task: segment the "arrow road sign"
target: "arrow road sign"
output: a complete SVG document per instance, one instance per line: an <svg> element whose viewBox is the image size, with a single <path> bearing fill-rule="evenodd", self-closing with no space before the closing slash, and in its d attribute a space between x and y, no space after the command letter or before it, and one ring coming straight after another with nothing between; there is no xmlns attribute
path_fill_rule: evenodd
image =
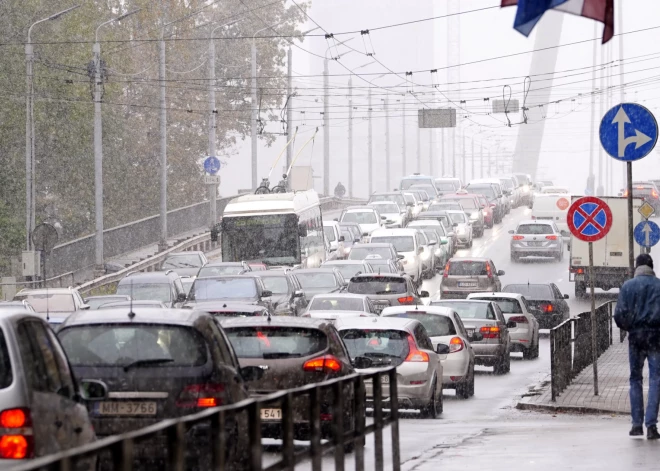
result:
<svg viewBox="0 0 660 471"><path fill-rule="evenodd" d="M221 164L219 160L216 157L212 156L208 156L204 161L204 170L208 173L212 175L215 175L220 169Z"/></svg>
<svg viewBox="0 0 660 471"><path fill-rule="evenodd" d="M601 120L600 129L600 136L601 144L606 152L612 157L621 161L634 161L643 158L653 150L658 138L658 126L655 118L649 110L641 105L630 103L624 103L611 108Z"/></svg>
<svg viewBox="0 0 660 471"><path fill-rule="evenodd" d="M635 240L640 246L649 248L657 244L660 240L660 227L655 223L651 221L642 221L635 227L634 232L634 236Z"/></svg>
<svg viewBox="0 0 660 471"><path fill-rule="evenodd" d="M612 212L608 205L602 200L598 198L587 196L578 199L574 201L568 210L567 217L567 223L572 234L577 238L586 242L594 242L599 240L606 236L612 225Z"/></svg>

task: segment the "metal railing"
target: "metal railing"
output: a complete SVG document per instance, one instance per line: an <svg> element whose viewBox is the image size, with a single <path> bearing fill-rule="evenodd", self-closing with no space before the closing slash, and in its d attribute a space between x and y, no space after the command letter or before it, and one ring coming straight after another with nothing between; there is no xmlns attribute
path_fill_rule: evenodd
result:
<svg viewBox="0 0 660 471"><path fill-rule="evenodd" d="M175 419L166 420L142 429L105 438L91 444L31 461L16 467L12 471L32 471L37 470L58 471L74 469L79 462L86 462L92 457L103 458L103 465L117 471L129 471L134 470L136 449L142 442L161 439L168 470L183 471L190 451L187 447L187 433L194 427L204 426L209 439L201 441L196 435L195 444L204 443L198 455L211 458L208 469L216 471L243 469L251 471L273 471L294 469L297 464L310 460L312 471L321 471L323 455L333 453L335 470L344 471L346 458L345 447L354 447L355 471L365 471L365 437L374 434L374 464L369 466L369 470L384 471L383 430L389 425L391 429L391 442L392 470L400 471L400 464L397 380L396 369L392 367L367 374L353 374L345 377L308 385ZM282 409L282 444L279 460L265 466L263 462L261 409L275 404ZM301 450L294 448L294 434L293 405L301 396L308 401L310 446ZM373 423L366 424L366 394L365 381L373 381ZM322 410L331 412L330 437L322 437ZM345 430L345 410L353 408L354 430ZM384 397L382 375L389 378L389 398ZM394 405L386 416L382 407L385 400ZM322 402L329 394L330 404ZM233 425L246 424L243 430ZM241 444L247 445L239 450Z"/></svg>
<svg viewBox="0 0 660 471"><path fill-rule="evenodd" d="M591 312L589 311L567 320L550 330L551 370L551 398L553 402L558 397L583 369L592 364L593 360L592 347L592 333ZM612 343L612 316L616 302L611 301L598 306L595 311L597 340L596 350L598 358L607 350Z"/></svg>

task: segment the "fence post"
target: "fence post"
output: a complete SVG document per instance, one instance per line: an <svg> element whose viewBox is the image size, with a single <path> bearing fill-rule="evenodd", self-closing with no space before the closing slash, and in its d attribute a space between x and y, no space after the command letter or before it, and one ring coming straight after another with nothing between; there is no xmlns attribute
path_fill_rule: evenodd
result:
<svg viewBox="0 0 660 471"><path fill-rule="evenodd" d="M390 407L392 450L392 455L393 471L400 471L401 457L400 458L399 422L398 399L397 379L397 375L396 371L393 367L388 373L389 377L390 397Z"/></svg>
<svg viewBox="0 0 660 471"><path fill-rule="evenodd" d="M290 392L283 397L282 406L282 457L283 469L294 469L295 464L294 455L293 433L294 435L293 417L292 396Z"/></svg>
<svg viewBox="0 0 660 471"><path fill-rule="evenodd" d="M364 471L364 454L365 438L366 414L366 393L363 376L361 375L357 377L355 384L354 391L356 406L356 416L355 435L357 441L355 447L355 467L356 471Z"/></svg>
<svg viewBox="0 0 660 471"><path fill-rule="evenodd" d="M375 471L383 471L384 466L383 449L383 429L382 390L381 376L379 372L372 375L373 396L374 402L374 424L375 428L374 432L375 454Z"/></svg>
<svg viewBox="0 0 660 471"><path fill-rule="evenodd" d="M551 401L555 403L557 394L556 387L557 389L556 380L556 369L557 367L555 357L555 329L550 329L550 350L551 356L550 360L551 366Z"/></svg>
<svg viewBox="0 0 660 471"><path fill-rule="evenodd" d="M332 413L333 431L335 447L334 451L335 463L335 471L344 471L344 461L345 457L344 448L344 428L345 416L343 396L343 382L335 382L332 386L333 398Z"/></svg>
<svg viewBox="0 0 660 471"><path fill-rule="evenodd" d="M262 467L262 455L261 432L261 403L256 401L248 405L249 440L250 448L250 471L261 471Z"/></svg>
<svg viewBox="0 0 660 471"><path fill-rule="evenodd" d="M224 471L225 467L226 444L227 440L225 426L226 426L225 417L225 411L220 411L211 417L211 442L212 464L212 469L215 471Z"/></svg>
<svg viewBox="0 0 660 471"><path fill-rule="evenodd" d="M310 392L310 447L312 455L312 471L322 471L321 448L320 406L320 388L316 385Z"/></svg>
<svg viewBox="0 0 660 471"><path fill-rule="evenodd" d="M185 429L185 423L179 422L167 428L167 442L169 463L168 470L179 471L184 471L184 465Z"/></svg>

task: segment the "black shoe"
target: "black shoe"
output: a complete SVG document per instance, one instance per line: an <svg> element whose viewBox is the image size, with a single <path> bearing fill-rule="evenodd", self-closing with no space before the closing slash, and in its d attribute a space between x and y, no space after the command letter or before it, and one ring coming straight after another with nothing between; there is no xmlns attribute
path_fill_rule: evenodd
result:
<svg viewBox="0 0 660 471"><path fill-rule="evenodd" d="M643 427L641 426L633 426L630 431L629 434L629 436L643 436L644 434Z"/></svg>
<svg viewBox="0 0 660 471"><path fill-rule="evenodd" d="M660 439L660 434L657 429L657 426L654 425L647 428L647 439L650 440L655 440Z"/></svg>

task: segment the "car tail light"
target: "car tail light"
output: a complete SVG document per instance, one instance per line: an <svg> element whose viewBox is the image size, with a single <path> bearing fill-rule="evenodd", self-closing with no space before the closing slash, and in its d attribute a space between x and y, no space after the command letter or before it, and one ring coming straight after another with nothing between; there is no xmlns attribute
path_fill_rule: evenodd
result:
<svg viewBox="0 0 660 471"><path fill-rule="evenodd" d="M209 407L215 407L223 405L223 398L225 391L225 386L222 384L210 384L195 384L187 385L180 394L176 402L177 407L184 408L192 408L196 407L200 408Z"/></svg>
<svg viewBox="0 0 660 471"><path fill-rule="evenodd" d="M523 240L524 238L524 236L520 235L513 235L512 238L514 240Z"/></svg>
<svg viewBox="0 0 660 471"><path fill-rule="evenodd" d="M524 316L513 316L509 318L510 323L511 322L520 323L528 323L528 319Z"/></svg>
<svg viewBox="0 0 660 471"><path fill-rule="evenodd" d="M547 240L551 240L555 241L559 238L555 235L547 235L546 238Z"/></svg>
<svg viewBox="0 0 660 471"><path fill-rule="evenodd" d="M449 274L450 267L450 263L448 261L445 267L443 275L444 278L448 278Z"/></svg>
<svg viewBox="0 0 660 471"><path fill-rule="evenodd" d="M408 297L404 297L398 298L398 302L401 304L412 304L415 302L415 298L412 296L406 296Z"/></svg>
<svg viewBox="0 0 660 471"><path fill-rule="evenodd" d="M323 355L325 356L312 359L305 362L303 366L303 370L309 372L325 372L329 373L334 372L339 372L341 369L341 364L339 360L332 355Z"/></svg>
<svg viewBox="0 0 660 471"><path fill-rule="evenodd" d="M626 190L623 192L623 196L626 197L628 196L628 190Z"/></svg>
<svg viewBox="0 0 660 471"><path fill-rule="evenodd" d="M651 193L652 197L656 199L658 199L659 195L658 194L654 189Z"/></svg>
<svg viewBox="0 0 660 471"><path fill-rule="evenodd" d="M464 346L463 340L459 337L453 337L450 341L449 345L450 349L450 353L455 353L460 351L463 350Z"/></svg>
<svg viewBox="0 0 660 471"><path fill-rule="evenodd" d="M552 304L545 304L541 306L541 310L544 312L553 312L554 310Z"/></svg>
<svg viewBox="0 0 660 471"><path fill-rule="evenodd" d="M20 433L0 435L0 459L24 459L33 457L34 441L31 427L32 423L29 409L23 408L6 409L0 413L0 426L7 432L11 432L13 428Z"/></svg>
<svg viewBox="0 0 660 471"><path fill-rule="evenodd" d="M408 335L409 354L404 361L407 362L424 362L429 363L429 355L425 352L418 350L418 349L412 336Z"/></svg>
<svg viewBox="0 0 660 471"><path fill-rule="evenodd" d="M499 338L500 336L500 330L499 326L485 326L480 328L480 333L483 335L484 339L492 339Z"/></svg>
<svg viewBox="0 0 660 471"><path fill-rule="evenodd" d="M486 270L488 278L492 278L493 276L491 267L489 263L486 263Z"/></svg>

